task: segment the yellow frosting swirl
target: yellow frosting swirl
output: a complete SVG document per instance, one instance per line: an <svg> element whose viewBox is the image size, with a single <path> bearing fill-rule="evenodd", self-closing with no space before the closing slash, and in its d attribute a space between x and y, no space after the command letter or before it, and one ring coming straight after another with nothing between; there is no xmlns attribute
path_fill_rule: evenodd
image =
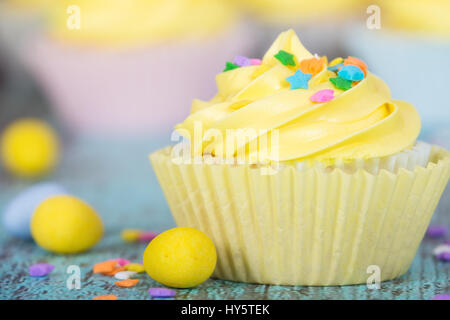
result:
<svg viewBox="0 0 450 320"><path fill-rule="evenodd" d="M184 37L202 37L210 35L222 30L235 21L236 13L233 7L225 1L217 0L182 0L172 1L150 0L58 0L51 6L50 23L50 31L53 36L63 41L105 46L114 45L124 45L166 41L164 40ZM80 7L81 29L67 29L67 21L70 14L66 9L74 5Z"/></svg>
<svg viewBox="0 0 450 320"><path fill-rule="evenodd" d="M382 24L392 29L401 30L431 35L440 36L448 39L450 36L450 0L376 0L381 9Z"/></svg>
<svg viewBox="0 0 450 320"><path fill-rule="evenodd" d="M278 136L276 156L269 148L270 144L258 143L256 151L260 160L267 161L283 161L308 159L325 160L352 160L388 156L408 148L413 145L420 131L420 120L416 109L407 102L392 100L388 86L380 79L368 71L364 79L346 91L338 89L329 81L329 77L336 77L335 73L327 70L325 58L323 69L309 80L309 88L292 90L286 78L294 74L298 67L285 66L274 57L281 49L294 55L298 65L303 59L309 59L314 56L304 48L293 30L289 30L280 34L265 55L261 65L243 67L218 74L216 79L218 88L218 94L209 102L194 100L191 113L184 122L176 126L178 132L191 139L196 135L196 125L201 124L203 132L212 129L225 139L215 139L210 136L201 138L201 154L209 153L219 156L236 155L240 148L246 147L246 151L251 159L254 152L248 146L257 140L270 139L275 130ZM253 136L246 141L246 146L237 143L231 153L229 149L224 150L227 139L231 139L230 130L243 130L250 129L259 133L257 137ZM324 103L314 103L310 99L313 94L322 89L334 90L334 99Z"/></svg>

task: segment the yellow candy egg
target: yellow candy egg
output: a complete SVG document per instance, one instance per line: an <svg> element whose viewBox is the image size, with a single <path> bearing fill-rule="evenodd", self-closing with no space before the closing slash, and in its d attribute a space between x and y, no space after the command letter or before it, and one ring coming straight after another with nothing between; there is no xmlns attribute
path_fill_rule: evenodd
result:
<svg viewBox="0 0 450 320"><path fill-rule="evenodd" d="M49 251L56 253L78 253L89 249L95 245L101 238L103 234L103 224L101 219L93 208L83 201L75 197L67 195L58 195L46 199L38 206L33 214L31 221L31 233L33 238L39 246Z"/></svg>
<svg viewBox="0 0 450 320"><path fill-rule="evenodd" d="M13 174L24 177L34 177L42 175L48 172L57 164L59 157L59 139L55 132L49 125L42 121L35 119L21 119L10 124L4 131L1 138L1 156L4 166Z"/></svg>
<svg viewBox="0 0 450 320"><path fill-rule="evenodd" d="M167 286L178 288L188 288L196 286L207 280L211 275L215 269L217 258L216 250L213 243L207 235L193 228L187 227L179 227L163 232L151 241L144 252L143 261L145 270L152 279Z"/></svg>

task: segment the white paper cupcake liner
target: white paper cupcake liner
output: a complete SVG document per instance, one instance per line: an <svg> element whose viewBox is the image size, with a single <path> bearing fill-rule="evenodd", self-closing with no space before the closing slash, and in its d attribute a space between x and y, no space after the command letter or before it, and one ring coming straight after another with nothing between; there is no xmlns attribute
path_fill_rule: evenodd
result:
<svg viewBox="0 0 450 320"><path fill-rule="evenodd" d="M221 279L255 283L295 285L341 285L365 283L372 273L368 273L368 268L379 268L381 281L392 279L404 274L409 268L436 206L449 178L450 172L450 155L448 151L419 142L412 149L387 158L343 164L335 163L333 167L307 164L285 165L272 175L262 175L260 170L250 165L175 164L170 157L170 147L153 153L150 158L177 225L194 227L206 233L214 241L218 254L218 261L214 276Z"/></svg>

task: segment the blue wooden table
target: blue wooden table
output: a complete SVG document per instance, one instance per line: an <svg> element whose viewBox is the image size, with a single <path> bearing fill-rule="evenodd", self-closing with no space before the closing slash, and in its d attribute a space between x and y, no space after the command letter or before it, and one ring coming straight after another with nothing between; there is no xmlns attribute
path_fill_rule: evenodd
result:
<svg viewBox="0 0 450 320"><path fill-rule="evenodd" d="M140 262L146 245L125 243L120 239L120 231L125 228L141 228L150 230L163 231L175 225L148 160L148 153L169 143L168 139L108 139L83 137L65 142L64 156L60 167L47 179L61 183L75 195L84 199L96 208L103 218L106 229L105 237L93 250L79 255L55 255L38 248L34 243L13 239L0 228L0 299L91 299L96 295L115 294L120 299L150 299L147 289L158 285L145 274L139 274L140 284L131 288L120 288L114 285L114 278L93 274L92 267L95 263L117 257L121 257ZM368 290L365 285L338 287L300 287L257 285L216 280L211 279L194 289L177 290L176 299L429 299L435 295L450 292L450 263L437 262L432 255L432 250L441 241L425 239L408 273L399 279L383 283L380 290ZM0 170L0 212L11 198L32 183L15 179ZM433 219L433 223L450 225L450 188L447 188ZM34 263L51 263L57 267L47 278L33 278L28 275L28 267ZM70 289L66 288L67 269L72 264L81 268L81 289Z"/></svg>

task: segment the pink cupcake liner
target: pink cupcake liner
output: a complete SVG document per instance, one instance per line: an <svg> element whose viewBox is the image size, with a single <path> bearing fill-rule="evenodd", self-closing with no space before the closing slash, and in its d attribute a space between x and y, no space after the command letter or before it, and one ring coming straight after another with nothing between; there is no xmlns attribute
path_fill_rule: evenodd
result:
<svg viewBox="0 0 450 320"><path fill-rule="evenodd" d="M78 132L137 133L163 131L181 121L188 115L193 98L210 99L216 91L214 78L216 74L222 71L225 61L233 59L235 55L245 55L251 48L247 31L240 25L215 37L205 40L187 40L170 44L149 46L124 50L102 49L64 45L41 35L31 44L24 57L26 63L48 97L57 114L69 129Z"/></svg>

